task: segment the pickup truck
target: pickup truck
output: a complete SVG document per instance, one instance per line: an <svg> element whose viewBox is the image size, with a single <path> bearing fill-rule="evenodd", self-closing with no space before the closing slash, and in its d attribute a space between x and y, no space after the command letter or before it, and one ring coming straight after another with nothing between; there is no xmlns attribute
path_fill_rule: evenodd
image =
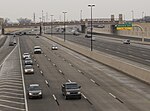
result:
<svg viewBox="0 0 150 111"><path fill-rule="evenodd" d="M75 82L67 82L63 84L62 83L61 90L62 88L62 93L66 100L70 98L76 98L81 99L81 94L80 90L81 86L80 86Z"/></svg>

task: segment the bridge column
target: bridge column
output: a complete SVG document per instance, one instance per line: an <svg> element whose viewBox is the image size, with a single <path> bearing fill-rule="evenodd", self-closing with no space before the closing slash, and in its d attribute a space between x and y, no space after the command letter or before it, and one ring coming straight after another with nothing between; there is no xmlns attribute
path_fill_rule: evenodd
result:
<svg viewBox="0 0 150 111"><path fill-rule="evenodd" d="M42 26L40 24L40 35L42 35Z"/></svg>
<svg viewBox="0 0 150 111"><path fill-rule="evenodd" d="M3 27L2 28L2 32L1 32L3 36L5 33L5 31Z"/></svg>
<svg viewBox="0 0 150 111"><path fill-rule="evenodd" d="M85 33L86 27L85 25L81 25L81 33Z"/></svg>
<svg viewBox="0 0 150 111"><path fill-rule="evenodd" d="M116 25L111 25L111 33L113 34L117 34L117 30L115 26Z"/></svg>

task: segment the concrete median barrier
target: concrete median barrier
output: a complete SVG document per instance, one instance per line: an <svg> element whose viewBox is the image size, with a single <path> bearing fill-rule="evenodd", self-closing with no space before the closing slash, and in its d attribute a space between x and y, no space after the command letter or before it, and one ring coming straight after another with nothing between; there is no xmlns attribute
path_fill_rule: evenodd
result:
<svg viewBox="0 0 150 111"><path fill-rule="evenodd" d="M106 65L118 70L131 76L136 78L149 84L150 84L150 70L139 67L130 63L125 62L115 58L111 56L107 56L107 53L106 55L97 51L92 51L92 52L86 47L78 45L74 43L68 41L64 42L62 39L55 37L43 36L65 47L81 54L89 58L91 58L96 61L100 62Z"/></svg>

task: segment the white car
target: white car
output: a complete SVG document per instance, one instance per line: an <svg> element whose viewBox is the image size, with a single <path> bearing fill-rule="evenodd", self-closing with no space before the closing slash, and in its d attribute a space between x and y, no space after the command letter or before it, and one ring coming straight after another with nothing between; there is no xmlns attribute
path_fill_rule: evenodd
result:
<svg viewBox="0 0 150 111"><path fill-rule="evenodd" d="M30 54L28 53L24 53L23 55L23 59L28 58L30 58Z"/></svg>
<svg viewBox="0 0 150 111"><path fill-rule="evenodd" d="M125 39L124 41L123 39L123 44L130 44L130 40L129 39Z"/></svg>
<svg viewBox="0 0 150 111"><path fill-rule="evenodd" d="M58 50L58 47L56 45L52 45L51 49L54 50Z"/></svg>
<svg viewBox="0 0 150 111"><path fill-rule="evenodd" d="M34 49L34 54L41 54L42 52L41 51L41 47L39 46L35 46Z"/></svg>
<svg viewBox="0 0 150 111"><path fill-rule="evenodd" d="M24 70L25 74L34 74L34 69L32 65L25 65Z"/></svg>

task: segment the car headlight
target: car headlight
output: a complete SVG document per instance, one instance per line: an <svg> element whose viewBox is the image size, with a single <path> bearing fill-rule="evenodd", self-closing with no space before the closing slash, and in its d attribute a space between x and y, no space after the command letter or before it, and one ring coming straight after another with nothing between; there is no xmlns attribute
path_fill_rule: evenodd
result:
<svg viewBox="0 0 150 111"><path fill-rule="evenodd" d="M39 95L43 94L41 93L43 92L39 92Z"/></svg>
<svg viewBox="0 0 150 111"><path fill-rule="evenodd" d="M70 94L70 92L66 92L66 94Z"/></svg>
<svg viewBox="0 0 150 111"><path fill-rule="evenodd" d="M29 95L32 95L32 93L29 93Z"/></svg>
<svg viewBox="0 0 150 111"><path fill-rule="evenodd" d="M81 94L81 92L78 92L78 94Z"/></svg>

